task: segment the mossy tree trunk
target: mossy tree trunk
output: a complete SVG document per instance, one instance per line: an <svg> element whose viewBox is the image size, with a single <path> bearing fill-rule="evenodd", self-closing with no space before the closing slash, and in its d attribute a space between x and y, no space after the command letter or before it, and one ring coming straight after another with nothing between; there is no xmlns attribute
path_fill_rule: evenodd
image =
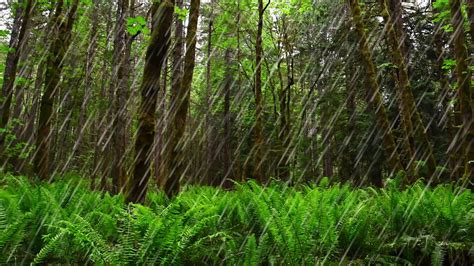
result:
<svg viewBox="0 0 474 266"><path fill-rule="evenodd" d="M126 124L127 114L127 98L128 82L130 67L130 54L129 47L131 44L131 37L127 32L127 20L131 15L131 11L135 2L132 0L119 0L117 10L117 19L115 28L114 47L112 66L113 70L110 87L113 111L111 133L112 137L110 142L111 146L109 150L111 157L111 165L110 174L112 178L112 192L116 194L123 190L126 183L126 172L125 167L126 149L126 145L128 137Z"/></svg>
<svg viewBox="0 0 474 266"><path fill-rule="evenodd" d="M398 88L400 97L399 102L402 126L404 130L405 143L409 143L409 149L411 153L408 159L408 169L414 169L416 163L415 158L419 160L426 161L428 178L434 177L436 169L436 161L433 152L432 145L428 137L420 114L416 106L409 79L406 61L402 48L402 43L403 35L401 25L402 18L400 17L402 12L400 4L393 4L394 0L380 0L383 15L386 25L386 30L388 34L388 40L391 52L393 63L396 67L396 84ZM391 4L393 8L389 8Z"/></svg>
<svg viewBox="0 0 474 266"><path fill-rule="evenodd" d="M12 98L14 93L14 87L19 60L24 50L26 39L26 34L30 19L32 15L33 9L36 2L32 0L23 1L19 0L13 23L13 26L10 38L9 49L6 58L3 80L0 104L0 129L4 129L7 128L10 118ZM0 151L3 150L5 143L6 132L2 132L0 135Z"/></svg>
<svg viewBox="0 0 474 266"><path fill-rule="evenodd" d="M463 152L462 160L458 163L459 167L455 169L459 179L462 174L465 180L472 180L474 176L474 121L473 110L474 100L471 82L471 72L469 68L468 50L465 41L466 39L464 31L464 19L461 10L461 0L450 0L451 22L454 30L452 40L456 62L456 72L458 96L459 107L458 120L461 124L455 138L457 150Z"/></svg>
<svg viewBox="0 0 474 266"><path fill-rule="evenodd" d="M174 9L174 3L170 0L163 0L160 2L154 2L152 9L153 9L152 30L150 42L147 48L145 64L142 83L140 88L141 98L141 103L139 109L139 122L135 146L135 156L133 172L133 176L129 182L127 197L127 201L141 203L145 201L148 183L151 175L151 169L153 145L155 134L155 114L159 89L160 89L161 73L167 54L170 43L170 33Z"/></svg>
<svg viewBox="0 0 474 266"><path fill-rule="evenodd" d="M187 162L184 156L185 142L185 134L187 115L190 102L190 94L195 62L196 37L199 14L200 0L191 0L189 20L186 36L186 51L184 57L184 69L180 87L178 91L173 91L172 107L171 116L169 121L171 129L171 133L169 136L171 154L168 160L170 161L169 166L170 173L165 182L165 193L170 197L175 195L179 192L180 184L180 179L186 175Z"/></svg>
<svg viewBox="0 0 474 266"><path fill-rule="evenodd" d="M385 154L386 155L389 168L389 174L392 175L398 171L403 170L399 155L396 146L388 116L384 106L382 97L377 79L376 70L372 57L365 31L364 23L362 22L361 11L358 0L348 0L349 7L351 12L355 28L355 30L359 43L359 48L362 59L362 63L366 70L366 74L369 98L368 103L375 115L378 128L381 132Z"/></svg>
<svg viewBox="0 0 474 266"><path fill-rule="evenodd" d="M41 99L40 106L39 119L37 132L36 151L34 162L34 166L35 172L41 180L50 180L51 156L51 146L52 134L51 129L54 112L54 100L57 92L61 77L61 72L63 68L63 59L69 47L71 39L73 25L75 20L79 0L73 0L66 17L63 12L67 7L63 0L58 0L56 6L52 20L52 33L55 37L52 41L49 47L46 62L46 69L44 79L44 91Z"/></svg>
<svg viewBox="0 0 474 266"><path fill-rule="evenodd" d="M170 163L172 144L170 140L173 133L173 129L170 122L172 118L173 112L176 105L177 92L181 91L181 83L183 72L183 52L184 48L183 33L183 23L178 14L175 14L174 43L172 54L172 66L171 89L170 109L165 124L166 125L164 134L167 139L164 143L164 155L163 153L160 174L161 175L160 184L164 185L172 171ZM182 8L183 4L183 0L176 0L175 4L177 8Z"/></svg>

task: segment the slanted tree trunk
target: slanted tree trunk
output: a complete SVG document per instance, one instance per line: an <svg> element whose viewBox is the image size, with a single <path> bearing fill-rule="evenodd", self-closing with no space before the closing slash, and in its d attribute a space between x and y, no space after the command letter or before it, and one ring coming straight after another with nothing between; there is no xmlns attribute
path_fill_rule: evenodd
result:
<svg viewBox="0 0 474 266"><path fill-rule="evenodd" d="M44 81L44 92L41 99L40 108L38 128L37 132L36 151L34 162L35 173L39 176L41 180L46 180L50 179L50 171L51 163L50 159L51 153L51 131L52 119L54 115L54 99L57 92L63 66L63 59L69 46L72 33L72 30L75 19L78 6L78 0L73 0L66 18L62 12L66 7L63 0L57 2L52 24L53 30L53 36L55 36L50 45L46 61L46 69Z"/></svg>
<svg viewBox="0 0 474 266"><path fill-rule="evenodd" d="M383 15L388 33L388 39L394 64L397 68L396 82L400 96L400 107L402 126L405 132L405 141L409 143L411 152L408 164L408 169L414 168L415 158L426 161L428 178L434 177L436 169L436 160L433 154L433 149L428 137L420 114L417 109L415 100L411 90L406 61L406 59L403 53L401 44L402 34L399 24L401 20L401 6L395 3L393 14L389 8L389 0L380 0L382 8Z"/></svg>
<svg viewBox="0 0 474 266"><path fill-rule="evenodd" d="M376 69L372 57L365 31L365 27L362 20L361 11L358 0L348 0L349 7L352 15L357 37L359 41L359 48L362 58L362 63L366 70L366 74L369 98L368 103L376 117L376 124L381 132L385 154L388 163L390 176L403 169L392 132L387 113L383 104L382 96L379 89L379 85L377 80Z"/></svg>
<svg viewBox="0 0 474 266"><path fill-rule="evenodd" d="M144 203L151 172L151 168L153 145L155 134L155 113L160 84L161 73L168 51L170 44L170 32L174 9L174 3L170 0L164 0L159 3L154 2L153 7L152 32L150 42L147 49L143 78L140 90L141 92L141 103L139 109L139 122L137 135L135 143L135 156L133 172L133 177L129 182L129 189L127 195L127 202Z"/></svg>
<svg viewBox="0 0 474 266"><path fill-rule="evenodd" d="M270 2L269 0L265 7L263 4L263 0L258 0L258 14L257 35L255 49L256 66L255 71L255 85L254 89L255 97L255 124L254 128L255 136L253 148L254 163L253 170L253 177L258 181L264 183L263 169L264 154L263 147L264 143L263 124L263 106L262 83L261 77L262 73L262 64L263 46L262 41L263 21L264 13Z"/></svg>
<svg viewBox="0 0 474 266"><path fill-rule="evenodd" d="M452 40L456 62L456 71L458 94L458 98L460 110L458 121L462 121L457 134L456 135L456 146L458 147L458 151L462 151L463 157L461 162L459 162L459 171L455 172L459 174L458 179L462 173L465 180L472 180L474 176L474 118L473 111L474 99L471 84L471 72L468 66L468 54L465 42L464 26L464 19L461 10L461 0L449 0L452 22L451 22L454 30Z"/></svg>
<svg viewBox="0 0 474 266"><path fill-rule="evenodd" d="M184 58L184 69L179 91L173 92L172 106L171 117L170 121L171 133L169 137L171 154L168 159L171 172L166 180L164 188L166 194L170 197L175 195L179 192L180 180L186 173L187 164L191 162L186 161L184 156L185 140L184 136L186 125L187 113L189 108L191 87L195 63L196 34L199 15L200 0L191 0L189 22L186 37L186 50Z"/></svg>
<svg viewBox="0 0 474 266"><path fill-rule="evenodd" d="M167 139L164 142L164 153L162 157L162 164L160 184L164 185L169 178L171 173L175 169L171 169L170 161L173 147L171 141L174 129L171 123L175 113L177 102L178 92L181 91L181 83L183 72L183 48L184 44L183 39L183 21L180 19L178 14L176 14L174 20L175 20L174 45L172 55L172 67L171 90L170 106L165 126L165 131L164 133ZM176 6L181 9L183 5L183 0L176 0Z"/></svg>
<svg viewBox="0 0 474 266"><path fill-rule="evenodd" d="M26 0L26 4L23 0L18 1L19 6L16 10L9 45L9 50L7 54L2 89L2 98L0 102L0 128L6 128L10 119L11 105L14 85L17 73L18 63L23 52L26 40L26 34L31 15L35 4L35 0ZM0 133L0 150L2 150L5 143L5 133ZM24 4L24 8L20 8L23 6Z"/></svg>

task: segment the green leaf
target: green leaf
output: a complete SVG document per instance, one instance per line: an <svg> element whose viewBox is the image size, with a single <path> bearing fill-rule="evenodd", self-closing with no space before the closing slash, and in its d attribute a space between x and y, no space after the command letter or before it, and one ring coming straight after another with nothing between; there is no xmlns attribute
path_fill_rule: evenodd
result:
<svg viewBox="0 0 474 266"><path fill-rule="evenodd" d="M456 65L456 60L452 59L445 59L443 62L442 69L445 70L449 70L453 69Z"/></svg>
<svg viewBox="0 0 474 266"><path fill-rule="evenodd" d="M182 21L184 21L186 18L189 12L190 11L184 8L180 8L176 6L175 5L174 11L176 15L177 13L178 18Z"/></svg>

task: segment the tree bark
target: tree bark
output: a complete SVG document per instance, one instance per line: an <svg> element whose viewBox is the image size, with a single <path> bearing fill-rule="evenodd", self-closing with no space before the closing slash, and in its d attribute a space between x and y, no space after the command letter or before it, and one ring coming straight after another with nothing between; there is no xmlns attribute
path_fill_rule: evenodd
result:
<svg viewBox="0 0 474 266"><path fill-rule="evenodd" d="M452 40L456 62L456 73L458 93L458 98L460 110L458 121L462 122L456 135L456 146L458 147L458 151L462 151L463 156L462 161L458 163L460 165L458 174L463 174L463 180L472 180L474 173L474 118L473 111L474 99L471 84L471 72L468 66L468 51L465 44L464 23L464 19L461 10L461 0L450 0L451 22L454 30Z"/></svg>
<svg viewBox="0 0 474 266"><path fill-rule="evenodd" d="M64 0L58 0L56 7L52 25L55 38L53 40L50 46L46 61L46 69L44 81L44 91L40 105L39 121L37 133L37 146L34 162L35 172L41 180L50 180L50 170L51 164L50 160L51 152L51 130L52 120L54 113L53 109L55 96L57 91L61 76L61 72L63 67L63 59L69 46L72 33L72 28L75 20L78 4L78 0L73 0L66 19L63 14L63 9L65 9Z"/></svg>
<svg viewBox="0 0 474 266"><path fill-rule="evenodd" d="M400 23L401 19L401 6L396 3L392 14L389 6L393 0L380 0L384 19L386 23L386 29L388 33L389 46L391 47L391 52L394 65L397 67L397 75L396 82L400 96L400 109L403 128L405 132L405 141L409 143L411 153L408 159L408 169L414 168L415 158L426 161L427 169L427 178L430 179L435 176L436 168L436 160L433 154L433 149L428 137L420 114L416 106L416 103L412 92L407 68L406 59L402 50L402 42L400 41L403 37L401 26L397 26L397 22Z"/></svg>
<svg viewBox="0 0 474 266"><path fill-rule="evenodd" d="M91 10L89 15L92 25L89 35L89 45L87 50L85 66L84 87L84 97L80 107L78 122L78 127L76 133L77 139L73 148L72 157L76 154L83 155L89 140L86 135L88 133L87 130L91 128L92 119L88 115L89 102L93 94L93 74L95 63L95 59L97 51L97 44L99 23L98 4L98 0L93 0ZM79 165L86 165L85 161L79 159Z"/></svg>
<svg viewBox="0 0 474 266"><path fill-rule="evenodd" d="M212 41L213 21L213 17L212 6L211 8L211 12L208 24L208 40L207 51L206 74L206 81L205 104L206 111L205 116L206 154L205 170L204 175L208 184L216 185L216 181L220 179L216 177L212 177L210 171L212 167L214 154L213 149L212 135L213 133L213 127L211 124L212 104L213 105L211 98L212 90L211 77L211 73ZM212 0L211 0L210 4L212 5Z"/></svg>
<svg viewBox="0 0 474 266"><path fill-rule="evenodd" d="M231 97L233 84L232 65L232 53L231 48L227 48L225 54L226 70L224 90L224 128L224 172L225 174L223 182L224 187L230 187L230 182L228 181L234 177L232 161L232 154L231 135L232 129L231 104Z"/></svg>
<svg viewBox="0 0 474 266"><path fill-rule="evenodd" d="M286 82L285 86L281 85L279 96L280 113L279 117L280 119L279 140L282 146L281 153L278 164L278 176L284 180L288 180L290 175L289 166L290 140L291 122L290 111L291 88L294 84L293 69L293 51L288 39L287 26L285 16L282 19L282 47L284 50L287 68Z"/></svg>
<svg viewBox="0 0 474 266"><path fill-rule="evenodd" d="M17 73L18 63L21 55L22 55L25 44L27 38L25 37L32 12L35 4L35 0L26 0L26 3L21 0L18 3L19 6L16 10L9 46L9 50L7 54L2 88L2 99L0 102L0 128L4 129L8 126L9 118L10 120L11 105L13 94L14 85ZM6 133L0 133L0 150L3 150L4 146L5 136ZM21 8L22 4L25 8Z"/></svg>
<svg viewBox="0 0 474 266"><path fill-rule="evenodd" d="M263 124L263 106L262 83L261 77L262 73L262 69L261 64L262 64L263 46L262 42L263 20L265 10L268 6L270 4L270 0L268 2L266 6L263 5L263 0L258 0L258 14L257 35L255 49L256 66L255 73L255 86L254 90L255 96L255 122L254 131L255 137L253 151L254 160L253 161L254 164L253 169L253 177L258 181L262 183L264 182L263 169L264 154L263 147L264 143Z"/></svg>
<svg viewBox="0 0 474 266"><path fill-rule="evenodd" d="M175 16L175 30L174 34L175 42L172 54L172 69L171 92L170 106L166 123L165 131L165 135L168 140L164 142L164 154L162 157L162 168L161 173L162 179L160 183L164 185L169 178L172 171L170 162L173 147L172 146L171 138L173 134L173 128L170 121L172 121L177 103L178 92L181 91L181 83L183 72L183 52L184 48L183 35L183 21L180 19L178 13ZM181 9L183 5L183 0L176 0L176 6Z"/></svg>
<svg viewBox="0 0 474 266"><path fill-rule="evenodd" d="M184 58L184 69L179 91L173 92L172 107L170 123L171 133L169 137L171 145L170 148L171 153L168 159L171 172L166 180L164 188L168 197L172 197L179 192L180 184L180 179L186 175L187 162L184 157L185 140L184 136L186 125L187 113L189 108L191 87L195 63L196 36L199 14L200 0L191 0L189 22L186 37L186 50Z"/></svg>
<svg viewBox="0 0 474 266"><path fill-rule="evenodd" d="M356 35L359 40L359 48L362 58L362 62L366 70L366 74L369 98L368 103L374 113L375 113L377 125L382 135L385 154L387 157L387 161L390 168L388 172L392 175L403 169L398 152L396 148L396 144L393 136L392 129L390 125L387 113L383 104L382 96L379 89L379 85L377 80L376 69L372 58L372 54L369 48L369 44L366 36L365 29L361 16L361 11L358 0L348 0L349 5L355 26Z"/></svg>
<svg viewBox="0 0 474 266"><path fill-rule="evenodd" d="M116 28L115 29L116 34L114 40L114 52L112 65L113 67L113 72L110 91L113 96L113 115L111 131L112 137L111 143L112 147L108 150L111 152L111 169L110 173L112 177L112 192L116 194L122 191L126 183L126 173L125 166L127 135L126 129L127 111L126 105L127 98L128 82L130 66L130 54L129 47L131 44L131 36L127 35L126 23L127 19L130 15L131 6L134 5L134 0L120 0L118 3Z"/></svg>
<svg viewBox="0 0 474 266"><path fill-rule="evenodd" d="M158 94L159 90L161 73L163 65L167 56L168 49L170 45L170 32L174 9L174 3L170 0L164 0L159 3L155 2L153 5L154 12L153 14L151 39L146 52L146 59L142 83L140 88L141 94L141 103L139 109L139 122L137 135L135 143L135 156L133 172L133 177L130 181L129 189L127 195L127 202L144 203L147 190L148 182L150 178L151 163L152 159L151 153L155 135L155 114Z"/></svg>

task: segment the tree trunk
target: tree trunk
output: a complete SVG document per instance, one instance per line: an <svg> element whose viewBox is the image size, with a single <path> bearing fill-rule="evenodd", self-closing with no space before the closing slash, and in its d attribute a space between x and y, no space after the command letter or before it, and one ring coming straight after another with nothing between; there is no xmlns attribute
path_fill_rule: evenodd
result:
<svg viewBox="0 0 474 266"><path fill-rule="evenodd" d="M89 102L92 97L93 91L93 73L96 53L97 51L98 27L99 27L98 0L93 0L92 9L90 15L90 19L92 22L92 26L91 30L89 34L89 45L87 51L85 67L85 72L84 83L85 91L83 100L81 104L79 116L78 121L78 129L76 133L77 137L77 141L75 142L72 155L79 154L79 159L83 155L87 139L84 141L86 137L87 130L90 129L90 124L92 123L92 119L88 116L88 112ZM79 164L84 165L86 162L80 159Z"/></svg>
<svg viewBox="0 0 474 266"><path fill-rule="evenodd" d="M27 38L25 37L32 12L35 4L34 0L26 0L26 3L20 0L18 4L19 6L16 10L11 36L9 44L9 48L6 59L2 90L2 101L0 101L0 128L5 129L8 125L10 117L10 110L12 99L14 85L17 73L18 63L23 51ZM0 133L0 150L4 149L5 134L7 133ZM21 8L22 5L26 5L24 9Z"/></svg>
<svg viewBox="0 0 474 266"><path fill-rule="evenodd" d="M359 47L362 58L362 62L366 70L366 74L369 98L368 103L374 113L375 113L377 125L382 135L384 148L390 170L390 175L392 175L403 169L397 149L388 117L383 102L382 96L379 89L379 85L377 80L376 69L372 57L365 31L365 28L361 16L361 11L358 0L348 0L349 5L355 26L356 34L359 40Z"/></svg>
<svg viewBox="0 0 474 266"><path fill-rule="evenodd" d="M458 98L460 110L458 121L462 121L462 125L460 125L459 130L456 136L458 151L462 151L463 156L460 169L459 174L463 173L464 180L472 180L474 176L474 134L473 111L474 99L471 86L471 72L468 66L468 52L465 44L464 21L461 10L461 0L449 0L450 5L453 29L454 29L452 40L456 62L456 71L458 94Z"/></svg>
<svg viewBox="0 0 474 266"><path fill-rule="evenodd" d="M191 87L195 63L196 34L199 15L200 0L191 0L189 22L186 37L186 52L184 58L184 69L179 91L173 93L171 117L170 121L171 133L169 136L171 145L170 148L171 153L168 159L171 172L166 180L164 188L168 197L176 195L179 191L180 178L184 178L188 162L184 158L185 141L184 136L186 125L187 113L189 108Z"/></svg>
<svg viewBox="0 0 474 266"><path fill-rule="evenodd" d="M227 48L225 53L226 71L224 90L224 148L224 174L223 187L230 187L230 179L234 178L234 175L232 161L232 147L231 143L232 121L230 106L231 108L231 96L233 84L232 65L232 53L231 48Z"/></svg>
<svg viewBox="0 0 474 266"><path fill-rule="evenodd" d="M355 60L351 60L349 59L346 63L345 68L346 90L347 98L345 102L345 107L347 115L347 119L345 139L344 139L341 159L341 165L339 178L343 181L354 181L356 174L355 175L356 169L355 165L356 159L356 155L354 151L352 143L353 143L356 135L357 135L356 128L356 118L357 114L356 109L356 79L360 77L360 76L356 70L358 68L354 67Z"/></svg>
<svg viewBox="0 0 474 266"><path fill-rule="evenodd" d="M212 167L214 154L212 138L213 128L211 124L212 105L213 105L211 98L212 91L211 76L211 68L212 46L213 17L212 7L211 8L211 12L208 24L208 40L207 51L206 74L206 81L205 104L206 111L205 116L205 132L206 153L205 170L204 175L208 184L215 185L219 185L215 183L219 180L219 178L215 176L211 176L210 171ZM212 5L212 1L209 3Z"/></svg>
<svg viewBox="0 0 474 266"><path fill-rule="evenodd" d="M177 103L178 92L181 91L181 83L183 72L183 45L184 47L183 38L183 21L180 19L178 13L175 16L175 33L174 31L175 44L173 50L171 92L170 106L165 127L165 135L168 141L165 141L164 154L162 157L162 162L163 166L161 172L162 179L160 183L164 185L169 178L171 173L174 169L171 168L170 162L173 147L171 141L171 139L174 133L170 121L172 121ZM176 5L178 8L182 8L183 0L176 0Z"/></svg>
<svg viewBox="0 0 474 266"><path fill-rule="evenodd" d="M111 151L111 169L110 173L112 178L112 192L116 194L123 190L126 182L126 172L124 163L126 156L126 148L127 136L126 129L127 111L126 104L128 84L128 74L130 62L130 53L128 48L131 44L131 40L126 31L126 23L127 19L130 15L131 5L134 5L134 1L126 0L120 0L118 3L116 28L115 29L116 34L114 40L114 50L112 66L113 66L113 74L111 80L111 87L110 91L113 96L113 114L111 132L112 135L110 153Z"/></svg>
<svg viewBox="0 0 474 266"><path fill-rule="evenodd" d="M400 110L402 119L403 128L405 132L405 141L409 143L412 153L408 159L408 169L414 168L415 158L426 161L427 169L427 179L434 178L436 170L436 160L433 154L433 149L425 130L421 116L417 109L415 100L411 90L406 61L406 59L401 48L401 40L403 35L400 28L402 26L397 26L397 22L400 23L401 19L401 5L394 5L395 9L392 14L389 8L389 0L380 0L388 34L388 38L394 64L397 68L397 77L396 82L400 95ZM415 144L419 141L419 145Z"/></svg>
<svg viewBox="0 0 474 266"><path fill-rule="evenodd" d="M51 126L52 124L54 100L60 80L63 66L63 59L69 46L72 33L72 29L76 15L76 11L78 6L78 0L73 0L69 11L65 19L62 11L65 8L63 0L58 0L56 7L52 25L55 38L52 41L46 61L46 69L44 81L44 92L41 99L37 137L36 153L34 163L35 169L35 173L39 176L41 180L46 180L50 179L50 170L51 164L50 160L51 152Z"/></svg>
<svg viewBox="0 0 474 266"><path fill-rule="evenodd" d="M145 201L148 183L150 176L151 164L152 158L151 153L155 135L155 114L158 94L159 90L161 73L163 65L167 56L167 52L170 44L170 32L174 9L174 3L170 0L164 0L159 3L156 2L152 5L154 10L152 24L152 32L150 42L147 49L145 66L141 88L141 103L139 109L139 122L135 146L135 154L133 178L130 181L129 190L127 196L127 201L141 203Z"/></svg>
<svg viewBox="0 0 474 266"><path fill-rule="evenodd" d="M287 69L286 86L282 84L279 96L280 113L279 117L280 119L279 140L282 146L281 155L279 159L278 166L279 177L284 180L288 180L290 175L289 166L290 140L291 122L290 111L291 87L294 85L292 48L289 42L285 16L282 19L282 43L285 53Z"/></svg>
<svg viewBox="0 0 474 266"><path fill-rule="evenodd" d="M263 106L262 83L261 77L262 71L261 69L263 49L262 41L263 21L264 14L265 10L268 6L270 4L270 0L264 8L263 0L258 0L258 16L257 35L255 49L256 66L255 75L255 86L254 90L255 96L255 124L254 128L255 136L253 151L254 155L253 177L258 181L262 183L264 182L264 178L262 169L263 167L264 154L263 147L264 143L263 124Z"/></svg>

